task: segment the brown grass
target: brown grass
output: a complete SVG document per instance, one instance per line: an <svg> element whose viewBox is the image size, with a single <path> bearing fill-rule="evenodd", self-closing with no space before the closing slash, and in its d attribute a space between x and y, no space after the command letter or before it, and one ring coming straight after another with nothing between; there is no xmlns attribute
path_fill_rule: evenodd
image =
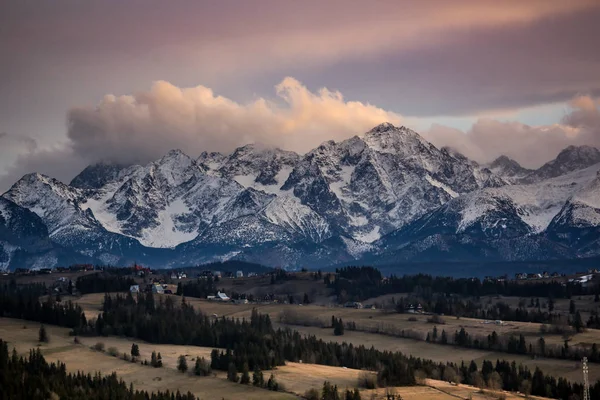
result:
<svg viewBox="0 0 600 400"><path fill-rule="evenodd" d="M93 351L89 347L99 341L105 342L106 348L115 347L120 351L129 353L132 340L110 337L79 338L82 344L75 344L73 338L68 335L69 329L46 325L50 338L50 343L39 346L48 362L60 361L65 363L69 372L82 371L86 373L98 372L105 374L116 372L125 382L133 384L135 388L149 391L166 390L185 392L189 391L202 399L238 399L242 398L250 400L293 399L297 397L286 393L274 392L229 382L224 378L224 374L210 377L196 377L189 374L182 374L176 371L176 358L181 354L187 354L189 358L209 355L211 349L191 346L155 345L136 341L140 346L141 358L150 358L149 354L154 350L161 353L165 366L164 368L155 368L125 361L102 352ZM38 346L37 340L39 324L20 320L0 318L0 338L9 342L9 347L15 347L19 353L26 354L30 349Z"/></svg>
<svg viewBox="0 0 600 400"><path fill-rule="evenodd" d="M526 356L483 350L452 347L372 333L346 331L344 336L334 336L332 330L315 327L307 327L292 325L293 328L303 333L315 335L323 340L342 342L346 341L358 345L372 346L381 350L401 351L406 354L441 362L465 362L503 359L523 364L533 370L537 366L543 371L556 377L564 377L574 382L582 382L581 368L578 361L550 359L532 359ZM345 322L354 321L360 326L393 330L410 329L422 332L424 338L434 325L427 323L424 316L418 317L418 321L413 322L408 320L414 314L386 314L379 310L330 307L311 305L305 306L277 304L260 305L252 304L238 305L230 303L221 303L186 297L187 302L209 314L240 318L248 318L253 308L257 308L261 313L268 313L276 324L283 311L291 312L311 320L321 320L326 325L330 324L331 315L342 318ZM524 333L530 341L534 341L541 324L513 322L508 322L502 325L483 324L482 320L466 318L445 317L445 324L438 326L439 333L443 329L451 335L462 327L470 334L486 336L495 330L501 336ZM578 343L600 343L600 330L589 330L583 333L575 335L569 345L574 347ZM103 294L82 296L84 310L97 313L102 302ZM595 381L600 379L600 367L596 368L594 363L590 366L590 380ZM545 335L547 343L563 341L560 335Z"/></svg>

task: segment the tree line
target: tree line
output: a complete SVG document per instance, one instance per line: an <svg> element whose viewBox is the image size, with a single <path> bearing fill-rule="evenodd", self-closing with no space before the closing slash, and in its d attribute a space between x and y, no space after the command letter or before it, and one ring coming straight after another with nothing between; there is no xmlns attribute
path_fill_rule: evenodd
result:
<svg viewBox="0 0 600 400"><path fill-rule="evenodd" d="M75 374L67 373L65 363L48 363L44 358L39 349L31 350L27 357L19 357L14 349L10 355L7 343L0 339L0 400L43 400L51 398L78 400L97 400L112 399L135 400L196 400L195 396L189 392L185 394L161 391L150 393L144 391L134 390L132 386L128 386L114 373L106 376L85 374L79 372Z"/></svg>
<svg viewBox="0 0 600 400"><path fill-rule="evenodd" d="M383 279L380 271L374 267L364 266L362 267L346 267L336 269L335 277L326 274L324 278L325 285L334 290L340 304L349 301L362 301L366 299L381 296L386 294L416 292L424 295L436 293L456 294L466 296L493 296L498 295L507 296L567 298L580 295L595 294L595 289L583 287L581 283L569 282L564 285L560 282L528 282L524 284L510 280L481 280L477 278L436 277L424 274L398 276L394 275Z"/></svg>

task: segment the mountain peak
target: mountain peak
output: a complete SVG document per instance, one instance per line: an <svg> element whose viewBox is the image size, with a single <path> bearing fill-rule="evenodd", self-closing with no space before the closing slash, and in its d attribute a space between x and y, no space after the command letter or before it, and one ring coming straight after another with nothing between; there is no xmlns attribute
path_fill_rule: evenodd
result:
<svg viewBox="0 0 600 400"><path fill-rule="evenodd" d="M521 169L522 167L518 162L510 158L505 155L501 155L489 164L491 168L504 167L508 167L512 168Z"/></svg>
<svg viewBox="0 0 600 400"><path fill-rule="evenodd" d="M535 173L535 179L546 179L562 175L571 172L589 167L600 162L600 150L594 147L585 145L579 146L571 145L561 151L554 160L548 162L538 169Z"/></svg>
<svg viewBox="0 0 600 400"><path fill-rule="evenodd" d="M388 122L384 122L376 126L369 131L369 133L378 133L385 132L391 130L398 130L404 128L404 127L399 128L395 127L392 123Z"/></svg>
<svg viewBox="0 0 600 400"><path fill-rule="evenodd" d="M101 161L101 162L94 164L88 166L83 170L74 178L73 178L69 184L70 186L83 189L98 189L108 183L118 178L120 173L129 165L114 164L106 161Z"/></svg>
<svg viewBox="0 0 600 400"><path fill-rule="evenodd" d="M594 159L600 156L600 150L594 147L586 145L577 146L571 145L564 149L558 154L557 159L566 157L573 158L571 157L586 158L590 158Z"/></svg>

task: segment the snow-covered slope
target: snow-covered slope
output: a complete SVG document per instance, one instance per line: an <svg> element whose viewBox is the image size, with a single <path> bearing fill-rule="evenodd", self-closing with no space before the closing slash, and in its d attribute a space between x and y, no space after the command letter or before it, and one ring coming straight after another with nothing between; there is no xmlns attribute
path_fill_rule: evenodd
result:
<svg viewBox="0 0 600 400"><path fill-rule="evenodd" d="M597 238L598 221L597 172L600 168L600 151L585 146L566 148L557 158L535 171L527 170L505 156L488 165L481 165L449 148L438 149L411 129L384 123L363 134L340 142L328 141L302 156L292 152L248 144L228 154L204 152L195 160L179 150L172 150L160 159L145 165L120 166L103 163L87 167L68 185L39 174L27 174L2 196L19 207L30 210L47 229L47 239L55 246L109 263L122 263L133 259L157 267L172 267L233 257L272 265L297 266L309 262L319 266L369 257L419 259L425 252L439 256L524 259L544 254L549 257L600 254ZM6 244L3 254L15 254L14 244Z"/></svg>
<svg viewBox="0 0 600 400"><path fill-rule="evenodd" d="M533 184L511 185L498 188L487 188L475 191L452 200L431 213L424 216L404 228L385 237L378 243L384 251L397 251L403 248L411 247L411 252L418 252L415 248L420 246L429 252L433 248L453 246L449 243L460 237L463 242L475 244L481 247L483 242L493 247L495 253L498 247L512 240L522 240L522 244L540 240L531 238L557 229L558 221L568 218L565 222L569 229L581 223L598 228L600 224L592 204L598 203L594 194L600 193L597 189L600 164ZM514 255L514 251L505 255L508 259ZM548 251L546 247L539 251Z"/></svg>
<svg viewBox="0 0 600 400"><path fill-rule="evenodd" d="M361 137L354 137L338 143L332 141L326 142L306 155L290 175L282 189L291 192L305 204L328 220L333 230L363 242L373 242L381 236L408 223L453 198L486 185L490 177L483 177L473 165L436 148L410 129L403 127L397 128L390 124L381 124Z"/></svg>

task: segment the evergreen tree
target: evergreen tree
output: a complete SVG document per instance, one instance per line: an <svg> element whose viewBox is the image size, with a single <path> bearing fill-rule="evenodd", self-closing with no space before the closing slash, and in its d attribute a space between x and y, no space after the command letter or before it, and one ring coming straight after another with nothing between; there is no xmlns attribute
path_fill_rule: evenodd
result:
<svg viewBox="0 0 600 400"><path fill-rule="evenodd" d="M50 342L49 341L49 336L44 325L41 325L39 330L39 334L38 336L39 342L46 343Z"/></svg>
<svg viewBox="0 0 600 400"><path fill-rule="evenodd" d="M247 363L244 363L243 365L242 374L240 379L240 383L243 384L249 384L250 382L249 368Z"/></svg>
<svg viewBox="0 0 600 400"><path fill-rule="evenodd" d="M178 359L178 364L177 369L181 372L183 373L187 372L188 368L187 361L184 355L180 355Z"/></svg>
<svg viewBox="0 0 600 400"><path fill-rule="evenodd" d="M259 387L263 387L264 385L264 377L262 371L261 372L258 368L258 366L255 366L253 373L253 385Z"/></svg>
<svg viewBox="0 0 600 400"><path fill-rule="evenodd" d="M131 352L130 350L131 356L135 361L135 357L136 358L140 356L139 347L137 344L133 343L131 347Z"/></svg>
<svg viewBox="0 0 600 400"><path fill-rule="evenodd" d="M157 367L159 368L163 366L161 354L162 353L158 352L156 361L157 363Z"/></svg>
<svg viewBox="0 0 600 400"><path fill-rule="evenodd" d="M571 299L569 305L569 313L571 314L575 314L576 309L574 300Z"/></svg>
<svg viewBox="0 0 600 400"><path fill-rule="evenodd" d="M239 379L238 376L238 374L234 363L232 362L230 362L228 367L227 378L229 380L237 383Z"/></svg>
<svg viewBox="0 0 600 400"><path fill-rule="evenodd" d="M334 328L334 335L339 336L345 335L344 334L344 325L342 320L341 318L336 320L335 319Z"/></svg>
<svg viewBox="0 0 600 400"><path fill-rule="evenodd" d="M309 304L310 302L309 298L307 293L304 293L303 304Z"/></svg>
<svg viewBox="0 0 600 400"><path fill-rule="evenodd" d="M583 321L581 315L579 311L576 311L575 316L573 323L573 327L575 328L578 333L582 332L584 327Z"/></svg>
<svg viewBox="0 0 600 400"><path fill-rule="evenodd" d="M444 329L443 331L442 329L441 338L440 342L443 344L447 344L448 342L447 335Z"/></svg>

